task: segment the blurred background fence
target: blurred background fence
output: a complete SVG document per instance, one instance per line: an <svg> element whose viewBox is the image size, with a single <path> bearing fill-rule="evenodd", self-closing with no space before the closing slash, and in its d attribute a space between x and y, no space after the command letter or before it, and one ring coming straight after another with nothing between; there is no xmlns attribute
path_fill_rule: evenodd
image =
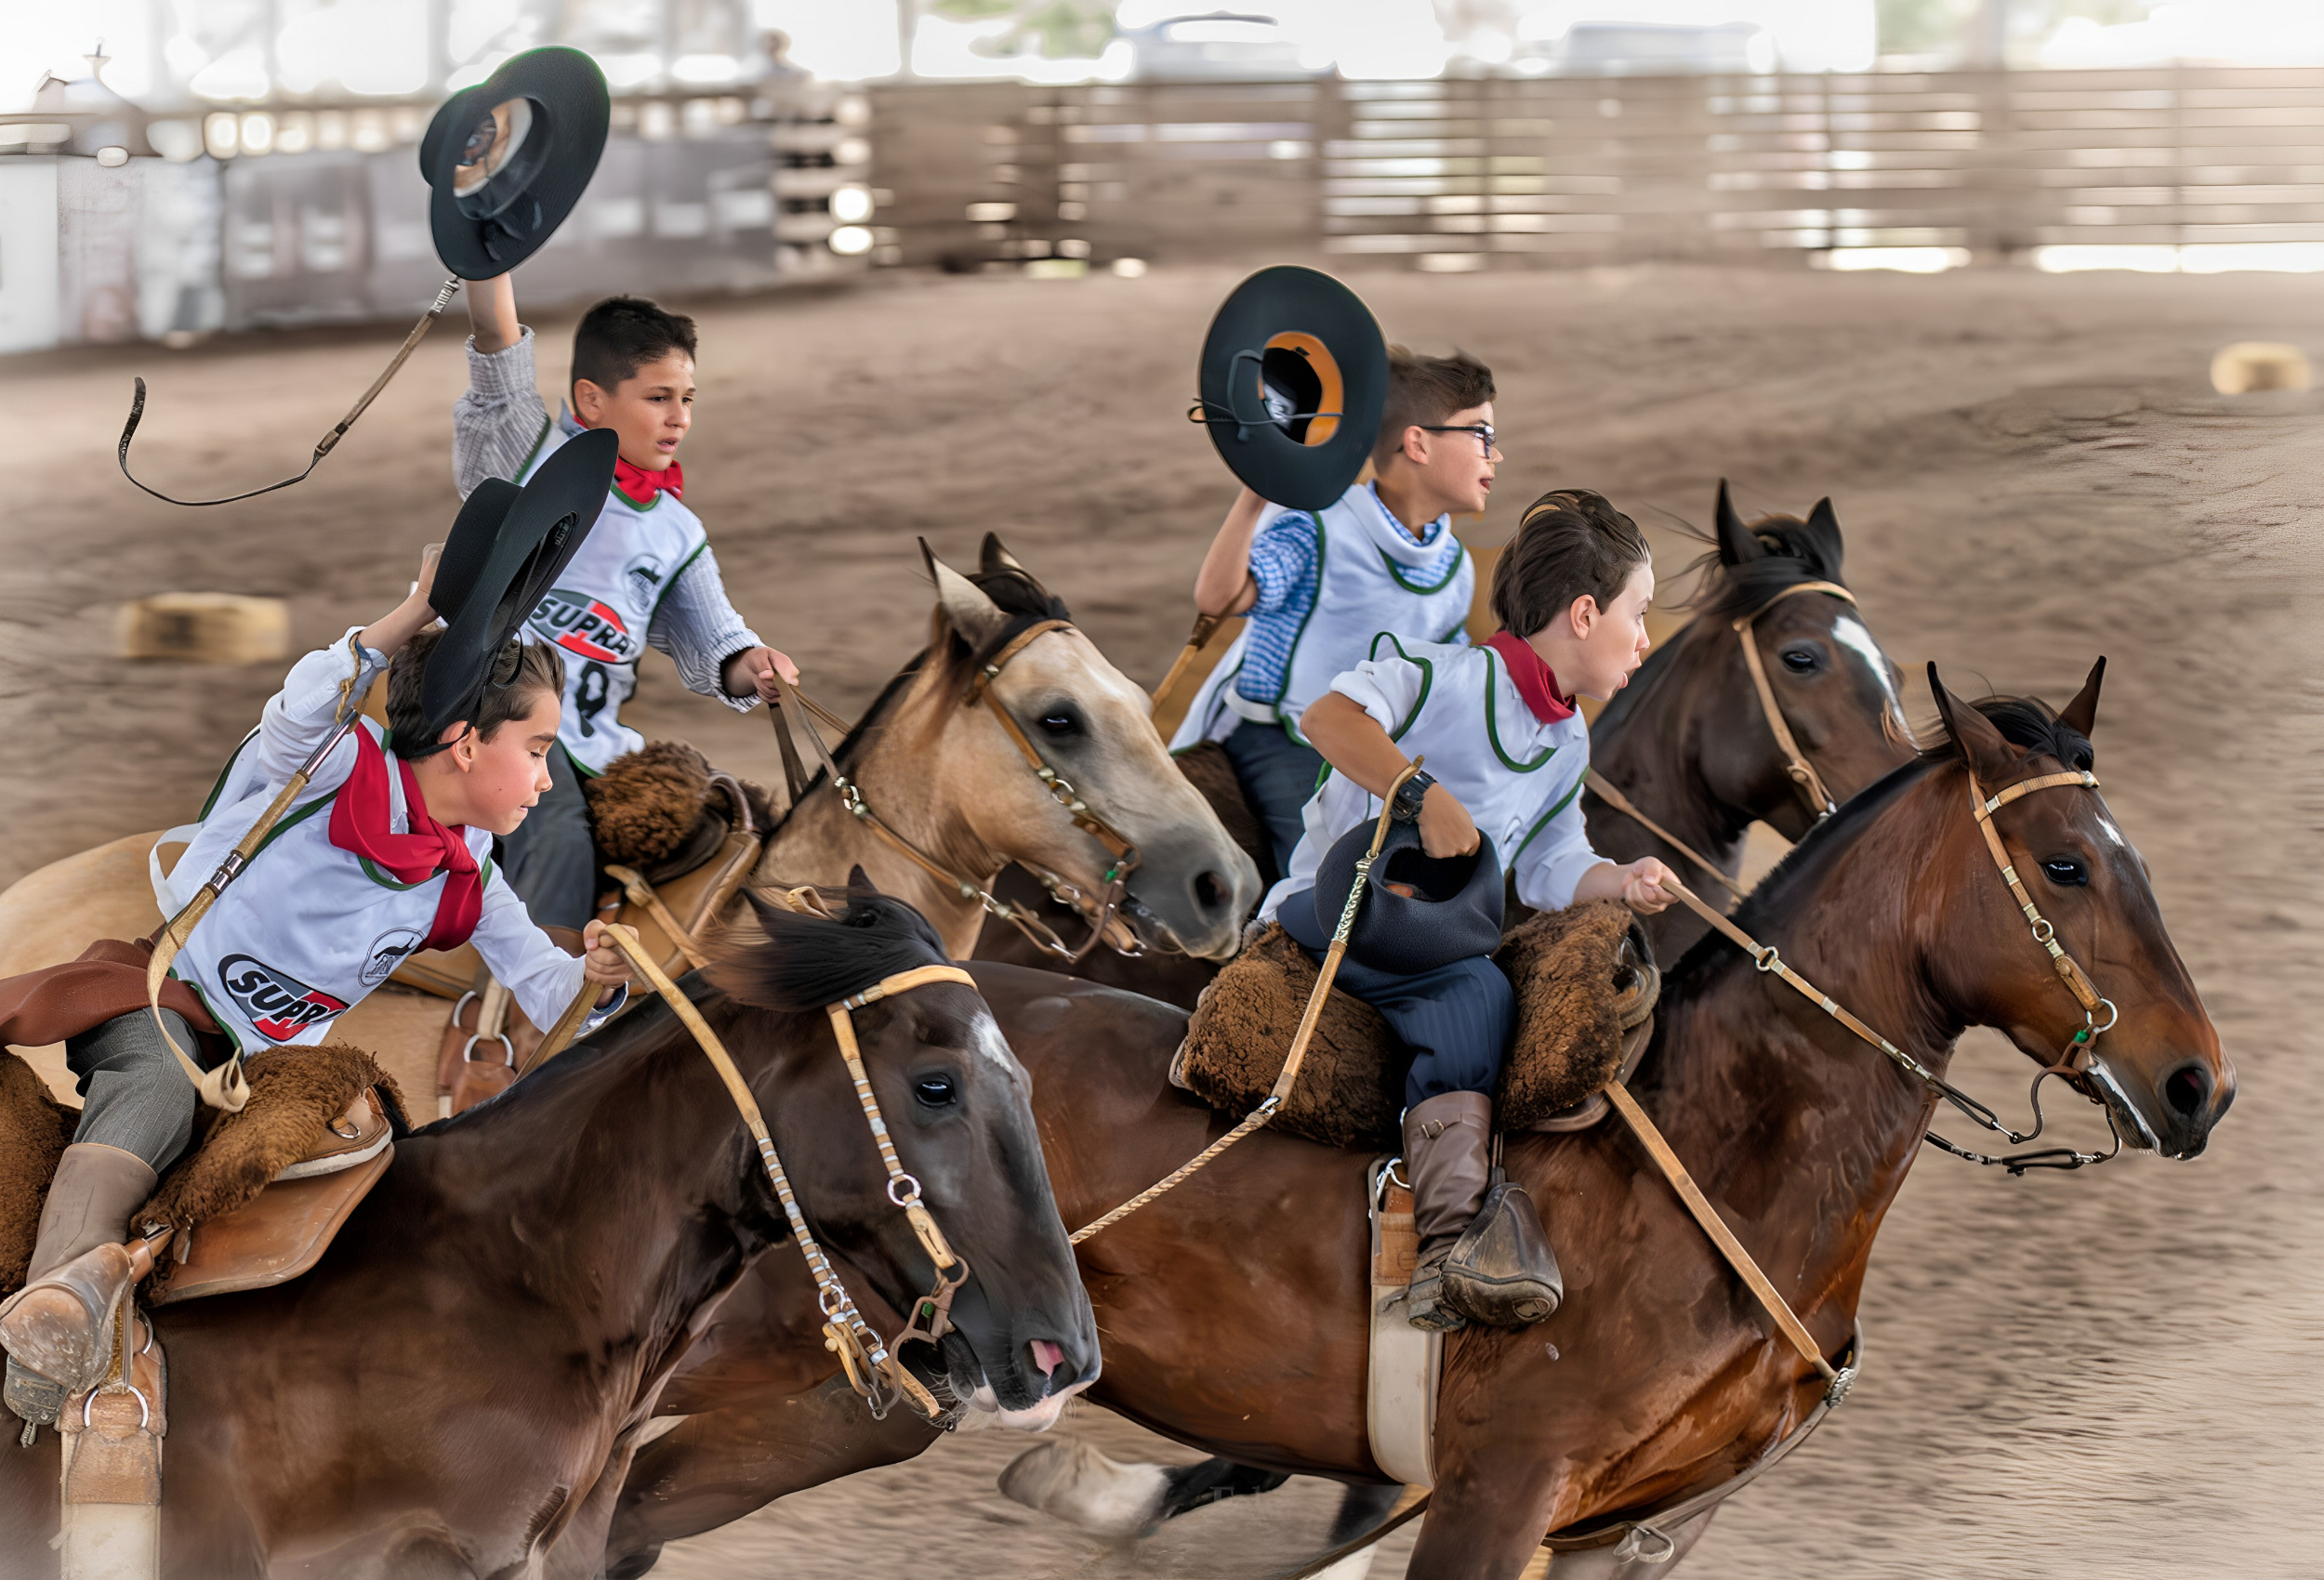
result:
<svg viewBox="0 0 2324 1580"><path fill-rule="evenodd" d="M2251 247L2324 247L2324 69L2183 67L2123 70L1448 79L1422 82L1152 83L1115 86L908 85L873 90L882 261L977 268L1043 258L1236 259L1305 254L1447 270L1668 258L1944 266L2018 260L2056 248L2116 248L2129 266L2228 267Z"/></svg>

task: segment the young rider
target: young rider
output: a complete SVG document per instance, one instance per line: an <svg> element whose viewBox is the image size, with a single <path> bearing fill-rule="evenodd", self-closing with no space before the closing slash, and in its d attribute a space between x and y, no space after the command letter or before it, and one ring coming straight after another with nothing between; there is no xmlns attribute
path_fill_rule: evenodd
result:
<svg viewBox="0 0 2324 1580"><path fill-rule="evenodd" d="M1389 388L1373 455L1375 481L1351 486L1338 502L1316 513L1278 510L1246 487L1233 505L1197 574L1195 602L1205 614L1248 614L1248 625L1198 695L1170 746L1177 753L1209 739L1222 743L1251 808L1267 829L1279 871L1301 836L1301 810L1314 792L1323 761L1302 732L1302 715L1340 674L1362 660L1379 632L1430 642L1461 643L1473 593L1474 569L1450 526L1450 514L1484 510L1499 458L1493 429L1494 384L1489 369L1463 353L1436 359L1391 347Z"/></svg>
<svg viewBox="0 0 2324 1580"><path fill-rule="evenodd" d="M1380 638L1370 658L1336 678L1301 722L1332 770L1304 811L1304 836L1261 914L1320 954L1345 897L1313 891L1320 857L1347 831L1378 819L1381 797L1416 755L1427 765L1397 793L1398 816L1416 817L1426 854L1444 859L1477 849L1480 829L1490 836L1523 902L1544 911L1606 897L1652 914L1670 902L1658 885L1670 870L1652 857L1620 866L1601 859L1588 843L1578 798L1589 756L1588 727L1575 710L1574 696L1611 697L1641 663L1649 642L1642 621L1655 590L1648 546L1631 520L1591 491L1552 492L1535 502L1495 569L1490 599L1502 629L1479 647ZM1514 991L1487 955L1409 976L1343 961L1336 985L1374 1005L1415 1056L1405 1086L1404 1147L1422 1249L1409 1296L1409 1321L1421 1328L1451 1330L1487 1314L1462 1305L1460 1274L1473 1271L1447 1257L1483 1203L1490 1176L1491 1098L1513 1025Z"/></svg>
<svg viewBox="0 0 2324 1580"><path fill-rule="evenodd" d="M797 666L751 630L730 602L701 520L682 501L684 477L677 454L692 421L696 339L693 322L637 297L615 296L589 308L575 329L568 404L552 419L535 386L534 331L518 321L511 278L505 276L470 284L469 387L454 407L454 469L463 498L488 476L522 482L559 447L586 428L611 428L620 436L620 459L604 510L564 578L532 614L532 630L565 652L566 693L548 790L535 814L503 846L509 882L539 924L571 949L594 909L594 846L580 783L644 743L618 716L637 686L638 663L648 646L668 654L688 688L744 711L777 695L774 675L797 682Z"/></svg>
<svg viewBox="0 0 2324 1580"><path fill-rule="evenodd" d="M453 948L469 938L536 1025L552 1025L588 981L603 988L585 1031L616 1009L626 995L627 963L590 922L584 959L560 950L530 919L492 861L493 837L519 830L548 786L564 678L553 649L512 642L472 713L427 739L421 682L436 642L432 550L412 595L389 613L297 663L226 774L178 872L208 875L333 729L344 695L361 696L387 670L389 732L364 718L329 756L241 876L191 931L173 966L158 1020L144 1005L142 956L128 978L135 1006L67 1038L67 1056L86 1105L49 1189L23 1290L0 1310L0 1345L9 1352L8 1403L26 1415L94 1381L107 1357L108 1320L128 1283L127 1220L190 1142L198 1093L161 1030L206 1069L222 1063L230 1051L322 1043L335 1022L417 948ZM84 961L59 973L128 968Z"/></svg>

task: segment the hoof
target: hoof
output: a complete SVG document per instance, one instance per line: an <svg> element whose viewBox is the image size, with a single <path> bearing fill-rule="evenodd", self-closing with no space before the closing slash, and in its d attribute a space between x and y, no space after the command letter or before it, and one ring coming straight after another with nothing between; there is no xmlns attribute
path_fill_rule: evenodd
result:
<svg viewBox="0 0 2324 1580"><path fill-rule="evenodd" d="M999 1491L1015 1502L1060 1520L1089 1534L1111 1540L1129 1539L1152 1530L1162 1520L1169 1484L1160 1466L1121 1465L1078 1439L1061 1439L1037 1445L1017 1457L998 1477Z"/></svg>

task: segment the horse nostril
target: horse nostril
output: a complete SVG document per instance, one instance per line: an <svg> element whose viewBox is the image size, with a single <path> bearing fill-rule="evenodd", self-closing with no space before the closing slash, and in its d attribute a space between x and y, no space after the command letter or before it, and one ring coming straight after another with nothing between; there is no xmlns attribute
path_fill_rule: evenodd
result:
<svg viewBox="0 0 2324 1580"><path fill-rule="evenodd" d="M1044 1339L1033 1339L1029 1346L1036 1369L1044 1376L1051 1376L1063 1362L1064 1353L1059 1345Z"/></svg>
<svg viewBox="0 0 2324 1580"><path fill-rule="evenodd" d="M1207 915L1224 910L1231 902L1231 887L1221 876L1212 871L1206 870L1197 874L1193 880L1194 895L1198 910Z"/></svg>
<svg viewBox="0 0 2324 1580"><path fill-rule="evenodd" d="M2212 1084L2208 1073L2199 1066L2189 1066L2173 1073L2163 1084L2163 1097L2173 1112L2183 1118L2192 1119L2201 1112L2210 1095Z"/></svg>

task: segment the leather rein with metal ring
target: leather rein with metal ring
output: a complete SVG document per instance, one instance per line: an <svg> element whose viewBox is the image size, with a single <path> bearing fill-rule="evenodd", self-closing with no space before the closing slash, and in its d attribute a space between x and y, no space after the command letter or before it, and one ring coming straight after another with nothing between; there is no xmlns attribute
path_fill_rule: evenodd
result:
<svg viewBox="0 0 2324 1580"><path fill-rule="evenodd" d="M1116 915L1140 858L1136 847L1086 804L1073 785L1048 765L990 688L1007 664L1034 640L1052 631L1076 629L1068 620L1049 619L1034 622L981 665L963 700L963 706L983 703L1030 769L1076 825L1104 846L1113 862L1102 876L1103 898L1092 902L1055 874L1036 871L1036 876L1053 897L1075 909L1089 924L1089 934L1078 949L1067 945L1046 923L938 862L884 822L870 806L862 786L842 772L815 726L814 716L827 712L812 704L778 675L774 678L786 704L796 704L799 718L846 810L944 886L1016 928L1043 954L1070 964L1080 964L1114 929L1127 933ZM1144 952L1131 934L1128 942L1110 945L1119 954L1134 958ZM780 740L786 732L787 706L773 720Z"/></svg>

